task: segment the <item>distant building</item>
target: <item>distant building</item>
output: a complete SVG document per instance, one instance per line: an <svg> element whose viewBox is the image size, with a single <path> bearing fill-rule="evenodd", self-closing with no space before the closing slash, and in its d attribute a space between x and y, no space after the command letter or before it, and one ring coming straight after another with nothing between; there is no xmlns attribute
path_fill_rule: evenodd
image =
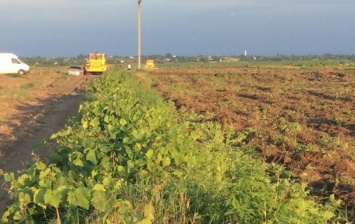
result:
<svg viewBox="0 0 355 224"><path fill-rule="evenodd" d="M224 56L223 61L232 62L237 62L241 59L240 58L236 57L225 57Z"/></svg>

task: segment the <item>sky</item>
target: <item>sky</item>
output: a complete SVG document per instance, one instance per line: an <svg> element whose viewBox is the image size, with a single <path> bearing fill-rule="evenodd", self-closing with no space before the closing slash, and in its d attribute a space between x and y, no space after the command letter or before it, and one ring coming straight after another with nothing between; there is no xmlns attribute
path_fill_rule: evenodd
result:
<svg viewBox="0 0 355 224"><path fill-rule="evenodd" d="M142 55L150 55L155 54L164 55L168 53L181 56L206 55L242 55L246 50L249 55L274 55L278 54L291 55L338 54L355 54L355 0L141 0L141 34L142 44L141 51ZM103 52L108 55L125 56L137 56L137 0L0 0L0 52L11 52L23 57L55 57L76 56L93 52Z"/></svg>

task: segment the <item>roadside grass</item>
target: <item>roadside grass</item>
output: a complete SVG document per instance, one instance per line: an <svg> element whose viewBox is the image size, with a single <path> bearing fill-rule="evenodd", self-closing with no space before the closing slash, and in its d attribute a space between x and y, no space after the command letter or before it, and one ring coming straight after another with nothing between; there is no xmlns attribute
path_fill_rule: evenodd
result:
<svg viewBox="0 0 355 224"><path fill-rule="evenodd" d="M7 74L7 76L8 76L16 78L23 78L24 76L17 73L10 73L12 74Z"/></svg>
<svg viewBox="0 0 355 224"><path fill-rule="evenodd" d="M19 99L27 99L29 96L28 91L34 88L35 88L36 84L34 83L28 83L21 85L19 88L10 92L9 96L12 96L12 98Z"/></svg>
<svg viewBox="0 0 355 224"><path fill-rule="evenodd" d="M21 84L20 89L24 89L25 90L30 89L35 87L35 84L33 83L27 83L22 85Z"/></svg>
<svg viewBox="0 0 355 224"><path fill-rule="evenodd" d="M5 114L0 120L0 125L4 124L7 120L8 121L11 116L10 114Z"/></svg>
<svg viewBox="0 0 355 224"><path fill-rule="evenodd" d="M32 148L36 149L40 149L44 147L45 145L46 144L42 141L36 141L32 143L31 146Z"/></svg>

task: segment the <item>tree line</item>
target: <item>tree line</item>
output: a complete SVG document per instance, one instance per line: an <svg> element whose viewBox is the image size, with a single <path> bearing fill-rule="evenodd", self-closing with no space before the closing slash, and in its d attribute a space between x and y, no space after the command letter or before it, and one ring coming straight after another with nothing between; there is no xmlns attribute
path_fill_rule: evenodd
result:
<svg viewBox="0 0 355 224"><path fill-rule="evenodd" d="M141 57L143 62L148 59L152 59L157 63L170 63L177 62L181 63L188 62L199 62L206 63L210 62L233 61L241 61L247 62L251 61L280 62L315 61L330 61L334 60L339 61L355 61L355 55L338 55L334 54L312 55L284 55L280 54L268 56L264 56L252 55L248 56L242 55L233 55L227 56L213 55L181 56L168 53L164 55L146 55ZM31 66L60 66L83 65L87 56L82 54L77 56L71 57L44 57L40 56L32 57L25 57L21 59ZM108 64L124 64L137 63L137 56L110 56L108 55L106 59Z"/></svg>

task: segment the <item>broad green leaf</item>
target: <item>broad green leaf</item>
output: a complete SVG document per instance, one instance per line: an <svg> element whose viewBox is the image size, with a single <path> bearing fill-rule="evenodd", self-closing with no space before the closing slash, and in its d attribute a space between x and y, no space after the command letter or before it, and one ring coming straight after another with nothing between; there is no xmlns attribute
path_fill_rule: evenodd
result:
<svg viewBox="0 0 355 224"><path fill-rule="evenodd" d="M112 163L110 159L110 157L103 157L101 160L100 164L99 164L102 169L106 169L107 170L111 169L111 163Z"/></svg>
<svg viewBox="0 0 355 224"><path fill-rule="evenodd" d="M30 177L26 174L21 175L19 178L18 176L17 182L23 186L26 185L26 180L30 179L28 178Z"/></svg>
<svg viewBox="0 0 355 224"><path fill-rule="evenodd" d="M137 130L133 130L132 133L132 137L133 135L134 139L139 139L139 134Z"/></svg>
<svg viewBox="0 0 355 224"><path fill-rule="evenodd" d="M105 123L109 123L110 120L108 115L105 115L104 117L104 121Z"/></svg>
<svg viewBox="0 0 355 224"><path fill-rule="evenodd" d="M89 209L90 194L90 190L86 188L82 187L81 187L79 188L78 188L73 191L68 192L68 197L67 199L69 204L75 206L79 206L86 209Z"/></svg>
<svg viewBox="0 0 355 224"><path fill-rule="evenodd" d="M5 223L9 223L9 218L11 214L12 213L8 210L6 210L1 219L2 222Z"/></svg>
<svg viewBox="0 0 355 224"><path fill-rule="evenodd" d="M91 177L96 178L96 176L97 176L99 172L96 170L92 170L91 175Z"/></svg>
<svg viewBox="0 0 355 224"><path fill-rule="evenodd" d="M103 186L105 185L100 184L96 184L93 188L94 191L106 191L105 187Z"/></svg>
<svg viewBox="0 0 355 224"><path fill-rule="evenodd" d="M123 143L129 143L130 142L130 138L128 137L124 137L123 139Z"/></svg>
<svg viewBox="0 0 355 224"><path fill-rule="evenodd" d="M37 169L39 170L43 170L47 167L46 164L40 161L39 161L35 163Z"/></svg>
<svg viewBox="0 0 355 224"><path fill-rule="evenodd" d="M89 126L87 121L83 121L82 124L83 129L86 130L88 127Z"/></svg>
<svg viewBox="0 0 355 224"><path fill-rule="evenodd" d="M162 166L165 167L169 166L171 163L171 161L169 157L165 157L162 162Z"/></svg>
<svg viewBox="0 0 355 224"><path fill-rule="evenodd" d="M177 165L181 165L184 161L185 163L185 158L183 154L181 153L177 153L173 156L174 161Z"/></svg>
<svg viewBox="0 0 355 224"><path fill-rule="evenodd" d="M120 180L116 180L115 184L114 182L114 187L112 187L116 190L117 190L121 189L123 181L125 180L121 179Z"/></svg>
<svg viewBox="0 0 355 224"><path fill-rule="evenodd" d="M131 149L132 148L126 147L125 146L126 153L128 158L131 159L135 156L134 155Z"/></svg>
<svg viewBox="0 0 355 224"><path fill-rule="evenodd" d="M144 211L143 209L144 217L146 218L150 221L154 219L155 212L154 207L152 204L148 204L144 206Z"/></svg>
<svg viewBox="0 0 355 224"><path fill-rule="evenodd" d="M137 223L140 224L152 224L152 222L150 218L145 218L139 222Z"/></svg>
<svg viewBox="0 0 355 224"><path fill-rule="evenodd" d="M120 124L123 126L124 126L128 123L127 122L125 119L121 118L120 120Z"/></svg>
<svg viewBox="0 0 355 224"><path fill-rule="evenodd" d="M13 217L13 220L18 221L22 219L23 219L23 215L18 211L16 211Z"/></svg>
<svg viewBox="0 0 355 224"><path fill-rule="evenodd" d="M12 173L6 173L4 174L4 178L6 182L10 182L14 180L15 179L14 174L15 173L10 172Z"/></svg>
<svg viewBox="0 0 355 224"><path fill-rule="evenodd" d="M38 189L34 191L33 199L35 203L42 207L42 208L46 209L45 201L44 200L44 196L45 190L43 189Z"/></svg>
<svg viewBox="0 0 355 224"><path fill-rule="evenodd" d="M47 178L45 179L40 179L38 183L40 187L45 188L51 188L51 187L53 183L53 181L52 181Z"/></svg>
<svg viewBox="0 0 355 224"><path fill-rule="evenodd" d="M135 167L135 164L133 160L128 160L127 162L127 166L130 170L131 169Z"/></svg>
<svg viewBox="0 0 355 224"><path fill-rule="evenodd" d="M142 149L142 144L138 143L136 143L134 147L134 149L137 153L138 152Z"/></svg>
<svg viewBox="0 0 355 224"><path fill-rule="evenodd" d="M80 152L74 152L70 155L69 156L69 161L71 161L74 165L82 167L84 166L83 159L82 161L83 154Z"/></svg>
<svg viewBox="0 0 355 224"><path fill-rule="evenodd" d="M18 196L19 202L20 202L20 206L21 210L25 209L27 205L27 204L31 202L31 196L29 194L22 192L20 192Z"/></svg>
<svg viewBox="0 0 355 224"><path fill-rule="evenodd" d="M58 136L67 136L71 134L72 132L72 126L71 128L70 126L65 129L65 130L58 132Z"/></svg>
<svg viewBox="0 0 355 224"><path fill-rule="evenodd" d="M116 168L119 173L124 173L125 169L123 166L117 166Z"/></svg>
<svg viewBox="0 0 355 224"><path fill-rule="evenodd" d="M147 168L149 171L153 171L156 167L155 163L153 162L155 161L149 160L147 162Z"/></svg>
<svg viewBox="0 0 355 224"><path fill-rule="evenodd" d="M99 126L100 122L98 117L93 118L90 122L90 126L94 127L94 128Z"/></svg>
<svg viewBox="0 0 355 224"><path fill-rule="evenodd" d="M60 203L62 199L62 196L60 191L48 189L47 190L44 195L44 201L45 203L57 208L58 208Z"/></svg>
<svg viewBox="0 0 355 224"><path fill-rule="evenodd" d="M155 152L151 149L149 149L146 154L148 160L150 160L152 157L154 153Z"/></svg>
<svg viewBox="0 0 355 224"><path fill-rule="evenodd" d="M40 176L39 174L40 179L42 179L48 176L48 175L51 171L52 170L48 168L43 170L40 172Z"/></svg>
<svg viewBox="0 0 355 224"><path fill-rule="evenodd" d="M110 186L110 185L112 182L112 177L107 175L107 176L104 177L102 181L103 185L106 186Z"/></svg>
<svg viewBox="0 0 355 224"><path fill-rule="evenodd" d="M87 160L96 165L97 163L96 153L94 149L89 149L87 154L86 156L86 160Z"/></svg>
<svg viewBox="0 0 355 224"><path fill-rule="evenodd" d="M108 204L107 201L107 196L105 192L103 191L95 191L91 200L91 202L95 209L99 210L101 212L106 210Z"/></svg>

